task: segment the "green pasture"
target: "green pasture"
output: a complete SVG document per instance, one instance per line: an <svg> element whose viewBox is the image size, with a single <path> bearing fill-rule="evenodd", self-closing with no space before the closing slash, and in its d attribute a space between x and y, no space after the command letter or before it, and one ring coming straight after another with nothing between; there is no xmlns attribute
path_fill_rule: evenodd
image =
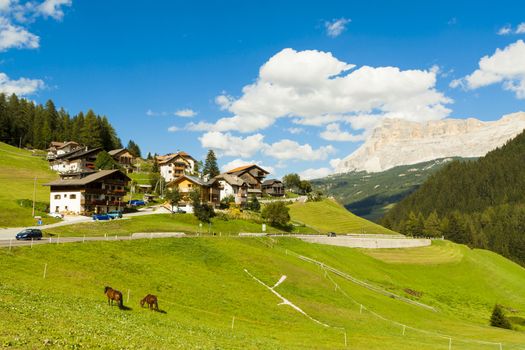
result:
<svg viewBox="0 0 525 350"><path fill-rule="evenodd" d="M57 174L49 169L48 162L40 155L32 155L32 152L14 147L0 142L0 227L10 227L36 225L36 220L32 218L32 208L22 207L16 203L18 199L33 199L33 192L35 187L36 201L49 203L49 188L42 185L58 178ZM36 215L41 215L45 223L51 223L58 220L46 216L46 213L41 212L37 212ZM36 177L36 187L34 186L35 182Z"/></svg>
<svg viewBox="0 0 525 350"><path fill-rule="evenodd" d="M495 349L516 350L525 348L525 332L522 326L516 325L517 330L504 330L487 326L494 303L500 303L517 323L525 318L525 269L496 254L444 242L436 242L437 249L414 248L415 255L427 256L425 263L409 257L403 262L396 250L384 251L376 259L374 250L368 253L356 249L310 244L291 238L187 237L183 238L45 245L0 250L0 345L6 348L26 349L36 348L183 349L448 349L450 340L453 349ZM368 283L434 307L436 312L391 298L357 285L298 258L296 253L313 258ZM128 311L108 306L102 289L107 285L122 291ZM286 278L275 290L306 313L309 318L287 305L278 305L283 301L249 275L247 271L271 288L284 274ZM157 294L163 314L140 308L139 301L147 293ZM419 292L418 296L408 293L408 289ZM441 259L442 254L456 258Z"/></svg>
<svg viewBox="0 0 525 350"><path fill-rule="evenodd" d="M350 233L379 234L397 234L379 225L354 215L336 202L330 199L326 199L318 202L295 203L290 206L290 213L292 220L303 223L322 232Z"/></svg>

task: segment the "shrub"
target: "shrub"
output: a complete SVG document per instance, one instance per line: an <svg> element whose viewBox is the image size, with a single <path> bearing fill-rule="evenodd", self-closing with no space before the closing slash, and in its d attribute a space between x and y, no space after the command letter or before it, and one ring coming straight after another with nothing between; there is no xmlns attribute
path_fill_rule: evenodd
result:
<svg viewBox="0 0 525 350"><path fill-rule="evenodd" d="M284 202L278 201L280 202L274 202L270 203L263 207L261 214L262 218L264 219L272 226L278 227L289 230L291 225L289 223L290 220L289 209Z"/></svg>
<svg viewBox="0 0 525 350"><path fill-rule="evenodd" d="M497 327L507 329L511 329L511 325L509 321L504 314L504 313L500 305L496 304L494 307L490 321L490 325L494 327Z"/></svg>

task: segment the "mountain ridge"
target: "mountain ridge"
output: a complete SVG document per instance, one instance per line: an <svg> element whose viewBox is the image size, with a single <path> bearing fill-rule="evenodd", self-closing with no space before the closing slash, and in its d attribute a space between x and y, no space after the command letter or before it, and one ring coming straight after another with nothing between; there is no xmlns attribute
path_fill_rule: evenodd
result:
<svg viewBox="0 0 525 350"><path fill-rule="evenodd" d="M346 173L354 171L381 172L397 166L415 164L442 158L455 157L471 158L483 156L492 150L502 145L519 134L525 127L525 112L520 111L502 116L499 120L486 122L474 118L462 119L447 119L422 123L396 119L385 119L379 126L374 129L363 145L351 154L340 161L335 170L335 174Z"/></svg>

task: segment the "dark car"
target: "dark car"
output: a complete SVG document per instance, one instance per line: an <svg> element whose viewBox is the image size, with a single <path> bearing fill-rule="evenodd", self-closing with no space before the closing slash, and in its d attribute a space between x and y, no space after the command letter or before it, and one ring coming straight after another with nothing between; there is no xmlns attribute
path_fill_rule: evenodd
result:
<svg viewBox="0 0 525 350"><path fill-rule="evenodd" d="M327 236L330 237L336 237L336 233L334 232L328 232Z"/></svg>
<svg viewBox="0 0 525 350"><path fill-rule="evenodd" d="M185 214L186 212L186 211L180 208L177 208L173 210L172 213L174 214L178 213L181 214Z"/></svg>
<svg viewBox="0 0 525 350"><path fill-rule="evenodd" d="M107 214L111 219L122 218L122 212L117 210L113 210L115 211L109 211Z"/></svg>
<svg viewBox="0 0 525 350"><path fill-rule="evenodd" d="M112 218L107 214L95 214L92 216L93 220L97 221L100 220L109 220Z"/></svg>
<svg viewBox="0 0 525 350"><path fill-rule="evenodd" d="M16 237L17 240L30 240L35 239L33 240L38 240L42 239L42 231L38 229L25 229L17 234Z"/></svg>
<svg viewBox="0 0 525 350"><path fill-rule="evenodd" d="M145 205L145 201L141 200L130 200L129 203L130 206L141 206Z"/></svg>

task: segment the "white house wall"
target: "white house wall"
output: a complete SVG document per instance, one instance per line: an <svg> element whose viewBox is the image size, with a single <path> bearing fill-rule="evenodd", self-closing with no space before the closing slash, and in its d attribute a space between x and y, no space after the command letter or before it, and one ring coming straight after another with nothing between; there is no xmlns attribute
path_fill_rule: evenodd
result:
<svg viewBox="0 0 525 350"><path fill-rule="evenodd" d="M83 197L82 192L78 191L63 191L59 192L50 192L50 212L70 213L79 214L83 211L81 205L81 201ZM72 194L75 198L71 198Z"/></svg>

